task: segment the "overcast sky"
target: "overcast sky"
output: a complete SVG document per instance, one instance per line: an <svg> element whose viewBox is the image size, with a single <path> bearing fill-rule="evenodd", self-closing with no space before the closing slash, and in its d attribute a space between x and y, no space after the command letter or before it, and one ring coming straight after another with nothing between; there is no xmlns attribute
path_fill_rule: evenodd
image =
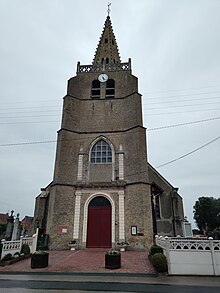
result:
<svg viewBox="0 0 220 293"><path fill-rule="evenodd" d="M53 0L13 0L0 0L0 146L0 182L1 186L0 213L8 212L12 209L24 216L33 215L35 198L43 187L50 183L53 177L56 142L25 145L4 145L31 142L55 141L60 124L63 97L66 93L67 80L75 75L77 60L84 64L91 64L107 14L107 0L67 0L63 1ZM112 0L111 10L110 14L122 61L126 62L131 57L133 74L139 78L139 91L143 96L143 109L144 125L148 130L147 146L149 162L155 167L159 166L184 155L219 137L220 118L220 0ZM157 169L174 187L178 187L184 202L185 215L193 222L193 206L198 197L203 196L219 197L220 183L220 157L219 153L220 139L217 140L194 153L172 163ZM202 120L208 121L157 130L151 130L154 128L187 123Z"/></svg>

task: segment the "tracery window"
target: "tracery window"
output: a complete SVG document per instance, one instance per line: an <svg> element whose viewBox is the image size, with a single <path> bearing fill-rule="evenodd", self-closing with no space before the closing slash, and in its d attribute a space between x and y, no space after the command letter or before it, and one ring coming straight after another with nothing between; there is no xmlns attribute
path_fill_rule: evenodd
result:
<svg viewBox="0 0 220 293"><path fill-rule="evenodd" d="M160 205L160 197L163 192L163 191L160 187L155 184L152 184L151 190L152 196L152 201L154 212L155 217L156 219L160 219L161 218Z"/></svg>
<svg viewBox="0 0 220 293"><path fill-rule="evenodd" d="M112 152L111 148L108 143L105 140L101 139L103 140L99 140L93 147L91 151L91 155L90 160L91 163L96 163L101 164L112 163Z"/></svg>
<svg viewBox="0 0 220 293"><path fill-rule="evenodd" d="M158 194L155 198L155 213L156 219L160 219L161 218L160 213L160 199Z"/></svg>

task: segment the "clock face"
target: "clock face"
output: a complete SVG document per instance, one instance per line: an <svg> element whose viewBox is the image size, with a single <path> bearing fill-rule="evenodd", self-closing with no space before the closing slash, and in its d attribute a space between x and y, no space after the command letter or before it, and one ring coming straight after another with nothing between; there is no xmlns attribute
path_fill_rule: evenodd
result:
<svg viewBox="0 0 220 293"><path fill-rule="evenodd" d="M102 82L106 82L108 79L108 75L106 74L100 74L98 78L99 81Z"/></svg>

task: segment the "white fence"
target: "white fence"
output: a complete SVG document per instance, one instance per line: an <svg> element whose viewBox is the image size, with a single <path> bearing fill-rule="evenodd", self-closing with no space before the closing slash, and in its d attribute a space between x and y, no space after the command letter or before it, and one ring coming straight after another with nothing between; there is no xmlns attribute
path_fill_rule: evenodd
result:
<svg viewBox="0 0 220 293"><path fill-rule="evenodd" d="M206 239L190 238L168 237L156 236L156 244L162 247L165 255L166 255L168 263L168 273L171 275L213 275L220 276L220 241L211 239L212 238Z"/></svg>
<svg viewBox="0 0 220 293"><path fill-rule="evenodd" d="M2 244L3 244L2 250L1 259L10 252L13 256L13 254L21 251L22 244L28 244L30 249L30 253L32 253L36 252L37 244L38 232L38 230L36 234L35 234L31 237L20 237L20 240L10 241L2 240Z"/></svg>

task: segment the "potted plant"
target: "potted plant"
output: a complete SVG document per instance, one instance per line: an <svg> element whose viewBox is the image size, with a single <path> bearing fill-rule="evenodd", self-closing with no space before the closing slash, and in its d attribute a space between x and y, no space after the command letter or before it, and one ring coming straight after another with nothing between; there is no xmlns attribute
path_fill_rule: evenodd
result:
<svg viewBox="0 0 220 293"><path fill-rule="evenodd" d="M121 251L125 251L127 249L128 243L129 242L122 241L121 242L117 242L116 245L116 249L120 250Z"/></svg>
<svg viewBox="0 0 220 293"><path fill-rule="evenodd" d="M43 268L48 266L49 254L49 253L45 251L41 251L39 250L32 254L31 259L31 267L32 269L37 268Z"/></svg>
<svg viewBox="0 0 220 293"><path fill-rule="evenodd" d="M105 257L105 268L110 269L117 269L121 268L121 253L117 250L108 250L110 251L106 252Z"/></svg>
<svg viewBox="0 0 220 293"><path fill-rule="evenodd" d="M71 240L68 244L68 246L69 246L71 250L75 250L77 248L78 244L76 239Z"/></svg>

